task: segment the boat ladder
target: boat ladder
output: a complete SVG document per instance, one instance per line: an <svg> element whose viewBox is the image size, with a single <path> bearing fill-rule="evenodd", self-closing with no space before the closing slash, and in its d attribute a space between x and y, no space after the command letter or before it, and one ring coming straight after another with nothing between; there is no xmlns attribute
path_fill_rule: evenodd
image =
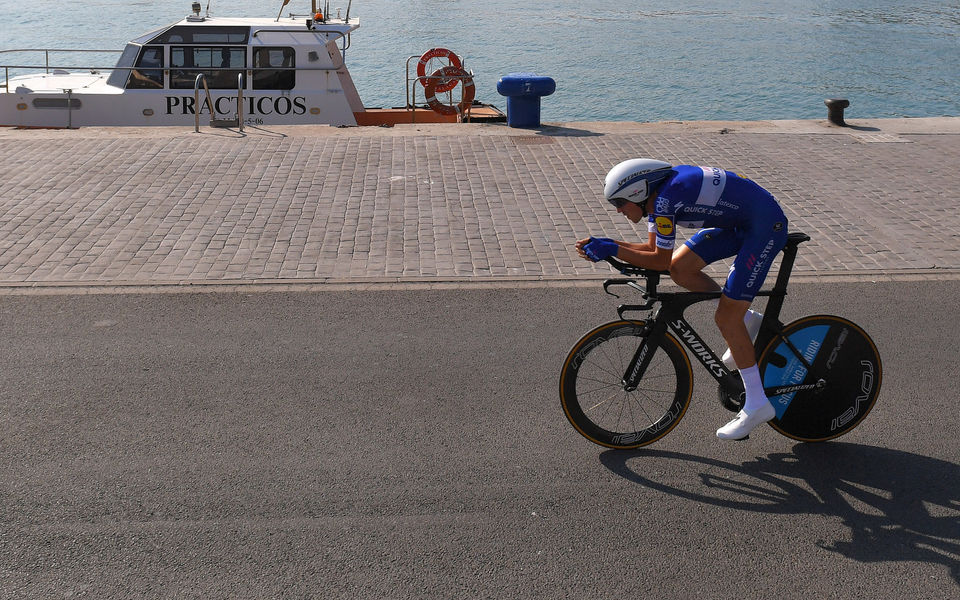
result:
<svg viewBox="0 0 960 600"><path fill-rule="evenodd" d="M229 128L237 127L241 133L244 129L243 104L243 75L238 73L237 102L237 112L235 118L218 119L207 83L203 73L197 75L195 82L194 106L197 107L195 111L195 132L199 132L200 112L200 104L199 91L202 83L205 94L204 102L206 103L211 116L210 121L210 127Z"/></svg>

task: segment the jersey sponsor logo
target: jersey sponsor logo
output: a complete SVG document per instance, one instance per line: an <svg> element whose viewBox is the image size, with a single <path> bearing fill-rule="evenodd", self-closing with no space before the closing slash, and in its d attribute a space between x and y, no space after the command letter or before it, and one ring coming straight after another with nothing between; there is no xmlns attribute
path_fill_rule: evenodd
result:
<svg viewBox="0 0 960 600"><path fill-rule="evenodd" d="M663 214L669 212L669 203L668 199L658 196L655 202L655 213L659 214Z"/></svg>
<svg viewBox="0 0 960 600"><path fill-rule="evenodd" d="M748 288L752 288L763 281L758 281L758 276L761 270L765 267L768 260L771 256L771 251L775 241L770 239L757 259L752 254L747 261L747 266L751 271L746 286Z"/></svg>
<svg viewBox="0 0 960 600"><path fill-rule="evenodd" d="M695 206L686 207L683 211L687 214L705 214L711 216L720 216L724 214L723 210L707 206L703 206L693 205Z"/></svg>
<svg viewBox="0 0 960 600"><path fill-rule="evenodd" d="M660 235L667 236L671 235L674 231L674 226L673 221L668 217L664 216L660 216L655 219L657 231Z"/></svg>
<svg viewBox="0 0 960 600"><path fill-rule="evenodd" d="M703 172L703 177L700 192L695 204L709 206L716 206L724 190L726 179L726 172L722 169L714 167L700 167Z"/></svg>

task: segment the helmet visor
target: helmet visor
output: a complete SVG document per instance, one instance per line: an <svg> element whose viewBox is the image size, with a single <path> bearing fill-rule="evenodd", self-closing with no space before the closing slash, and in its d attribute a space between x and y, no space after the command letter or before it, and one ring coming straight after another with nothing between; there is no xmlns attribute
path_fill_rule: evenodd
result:
<svg viewBox="0 0 960 600"><path fill-rule="evenodd" d="M629 200L622 198L612 198L608 201L617 209L622 208Z"/></svg>

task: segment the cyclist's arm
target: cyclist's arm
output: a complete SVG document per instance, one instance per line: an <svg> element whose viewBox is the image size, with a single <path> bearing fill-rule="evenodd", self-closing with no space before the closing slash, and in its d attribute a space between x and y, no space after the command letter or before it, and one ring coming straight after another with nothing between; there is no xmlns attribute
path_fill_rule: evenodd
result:
<svg viewBox="0 0 960 600"><path fill-rule="evenodd" d="M643 252L651 252L656 246L656 233L650 232L647 242L640 243L621 241L617 242L619 246L628 248L632 250Z"/></svg>
<svg viewBox="0 0 960 600"><path fill-rule="evenodd" d="M651 240L646 244L626 244L622 242L618 242L619 248L617 254L617 258L638 267L660 271L664 271L668 270L671 262L673 251L672 249L660 248L656 247L653 239L655 235L651 233Z"/></svg>

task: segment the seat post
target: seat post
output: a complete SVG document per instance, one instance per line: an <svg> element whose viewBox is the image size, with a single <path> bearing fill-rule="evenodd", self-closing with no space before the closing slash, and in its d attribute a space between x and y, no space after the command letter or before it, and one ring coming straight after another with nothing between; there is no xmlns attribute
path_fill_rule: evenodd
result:
<svg viewBox="0 0 960 600"><path fill-rule="evenodd" d="M783 257L774 286L771 292L769 301L765 309L765 314L768 313L778 318L787 291L787 287L798 250L799 244L810 239L806 234L799 232L788 234L788 239L782 251Z"/></svg>
<svg viewBox="0 0 960 600"><path fill-rule="evenodd" d="M791 243L788 241L783 250L783 256L773 290L777 292L785 292L795 260L797 253L797 243Z"/></svg>

